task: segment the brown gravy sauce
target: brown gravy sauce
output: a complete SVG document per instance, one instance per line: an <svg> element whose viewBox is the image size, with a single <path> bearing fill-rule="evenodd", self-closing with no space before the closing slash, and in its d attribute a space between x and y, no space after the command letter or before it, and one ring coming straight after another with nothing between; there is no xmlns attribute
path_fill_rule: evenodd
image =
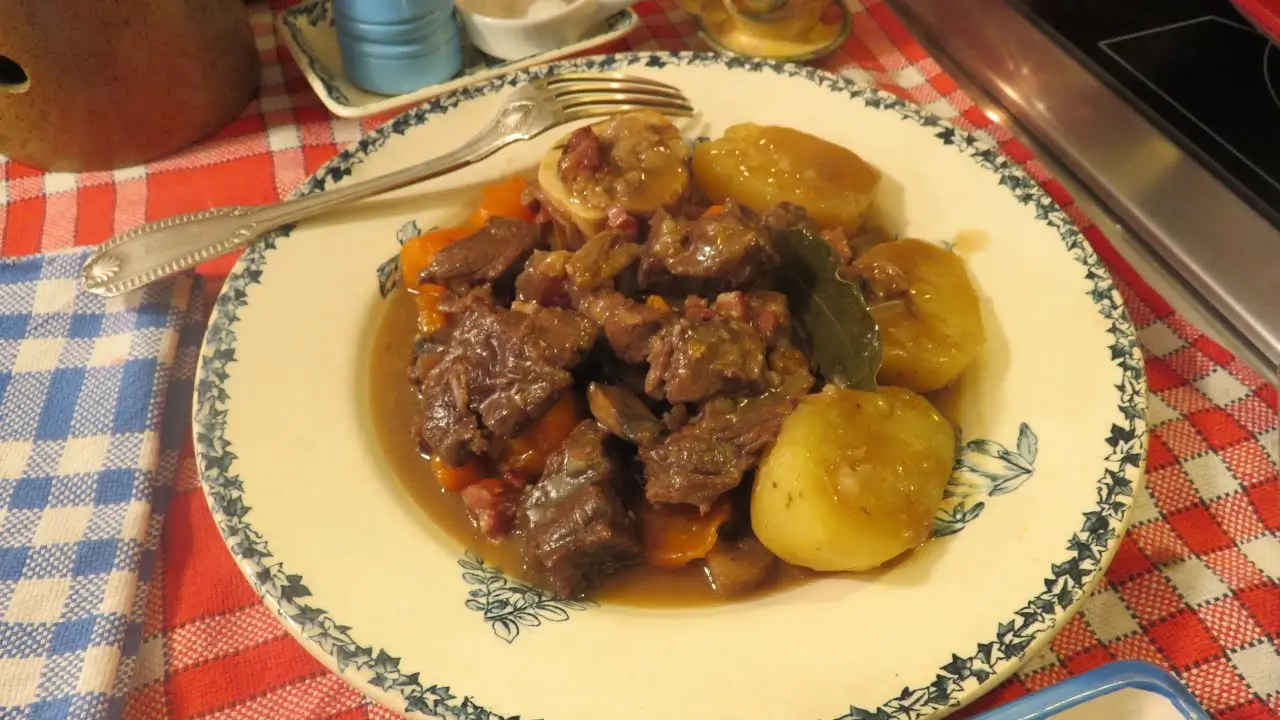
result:
<svg viewBox="0 0 1280 720"><path fill-rule="evenodd" d="M479 534L458 496L444 492L434 480L428 462L420 456L413 432L418 399L407 380L408 363L416 333L416 305L406 291L397 290L382 303L370 359L370 406L373 428L385 455L398 478L420 509L446 534L510 576L529 582L518 548L510 540L493 541ZM811 581L824 575L781 563L771 579L752 592L728 599L716 594L698 562L677 570L636 566L612 575L590 597L601 603L648 607L685 607L741 601ZM945 391L931 399L942 414L953 421L959 400L955 392Z"/></svg>

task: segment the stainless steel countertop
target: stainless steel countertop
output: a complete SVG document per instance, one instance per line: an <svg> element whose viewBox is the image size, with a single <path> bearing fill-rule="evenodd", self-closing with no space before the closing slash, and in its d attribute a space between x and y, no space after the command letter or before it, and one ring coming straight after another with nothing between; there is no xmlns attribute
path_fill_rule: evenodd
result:
<svg viewBox="0 0 1280 720"><path fill-rule="evenodd" d="M1150 284L1187 319L1275 383L1280 373L1280 231L1045 35L1005 0L889 0L904 22L981 109L1012 130L1062 182L1120 252Z"/></svg>

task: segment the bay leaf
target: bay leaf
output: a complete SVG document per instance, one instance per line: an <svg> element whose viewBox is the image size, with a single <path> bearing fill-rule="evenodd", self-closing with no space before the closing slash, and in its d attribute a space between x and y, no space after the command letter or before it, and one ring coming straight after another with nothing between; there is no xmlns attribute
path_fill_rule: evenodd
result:
<svg viewBox="0 0 1280 720"><path fill-rule="evenodd" d="M792 314L803 326L809 353L825 380L847 389L876 390L875 378L882 363L882 349L879 329L858 287L838 276L840 258L824 239L802 229L792 229L775 234L775 247L781 259L779 278Z"/></svg>

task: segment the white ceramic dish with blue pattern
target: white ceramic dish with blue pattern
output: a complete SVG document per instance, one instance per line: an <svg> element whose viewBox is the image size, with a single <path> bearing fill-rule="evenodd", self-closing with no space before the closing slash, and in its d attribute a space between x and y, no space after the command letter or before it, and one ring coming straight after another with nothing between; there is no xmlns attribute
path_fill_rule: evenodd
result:
<svg viewBox="0 0 1280 720"><path fill-rule="evenodd" d="M958 417L966 442L933 540L893 567L858 578L826 578L735 604L669 609L559 602L503 576L433 526L400 485L371 432L367 363L380 302L374 269L396 249L397 231L411 220L422 228L457 222L476 201L479 185L530 168L562 133L551 133L437 182L367 202L253 246L239 261L217 303L202 354L194 417L198 459L206 494L230 550L265 601L311 652L356 686L392 708L421 716L476 719L616 720L754 718L920 718L961 707L998 682L1044 645L1094 585L1120 542L1141 477L1146 445L1145 386L1139 347L1117 291L1080 233L1039 187L997 151L897 98L812 69L713 55L628 55L555 64L549 71L616 70L655 76L684 89L703 115L684 126L691 135L716 135L742 120L792 126L851 147L885 172L884 200L912 235L941 242L978 230L988 239L966 256L983 298L989 346L966 375ZM333 160L304 185L304 194L375 175L453 148L493 114L505 90L531 76L522 73L447 94L401 116Z"/></svg>

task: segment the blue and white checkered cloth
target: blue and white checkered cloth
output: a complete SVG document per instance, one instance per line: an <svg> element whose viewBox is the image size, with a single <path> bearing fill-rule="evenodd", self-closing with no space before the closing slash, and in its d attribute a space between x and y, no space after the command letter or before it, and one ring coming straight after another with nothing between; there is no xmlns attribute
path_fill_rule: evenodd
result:
<svg viewBox="0 0 1280 720"><path fill-rule="evenodd" d="M106 299L79 292L77 278L88 251L74 251L0 261L0 718L118 718L138 656L147 588L161 536L162 519L189 420L190 399L203 322L195 279L181 278L120 298Z"/></svg>

